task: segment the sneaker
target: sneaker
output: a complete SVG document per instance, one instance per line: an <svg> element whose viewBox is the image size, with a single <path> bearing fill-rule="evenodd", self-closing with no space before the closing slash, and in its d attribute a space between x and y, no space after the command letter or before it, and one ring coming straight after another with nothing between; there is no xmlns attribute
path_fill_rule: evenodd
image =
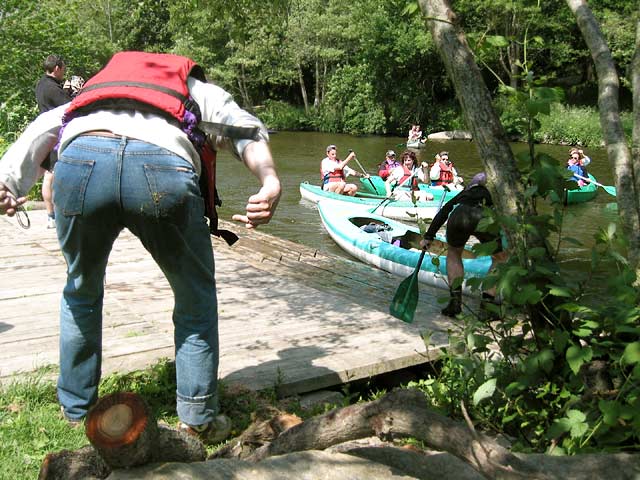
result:
<svg viewBox="0 0 640 480"><path fill-rule="evenodd" d="M461 304L460 300L456 299L451 299L446 307L441 310L442 314L449 317L455 317L462 312Z"/></svg>
<svg viewBox="0 0 640 480"><path fill-rule="evenodd" d="M211 445L219 444L228 438L231 434L232 422L226 415L220 414L213 421L203 425L195 426L189 425L181 422L177 425L179 430L198 437L203 443Z"/></svg>
<svg viewBox="0 0 640 480"><path fill-rule="evenodd" d="M77 428L78 427L82 424L83 420L83 418L78 419L74 419L67 416L64 410L64 408L61 404L60 409L61 415L64 420L73 428Z"/></svg>
<svg viewBox="0 0 640 480"><path fill-rule="evenodd" d="M47 229L52 229L56 228L55 218L51 217L48 217L47 224Z"/></svg>

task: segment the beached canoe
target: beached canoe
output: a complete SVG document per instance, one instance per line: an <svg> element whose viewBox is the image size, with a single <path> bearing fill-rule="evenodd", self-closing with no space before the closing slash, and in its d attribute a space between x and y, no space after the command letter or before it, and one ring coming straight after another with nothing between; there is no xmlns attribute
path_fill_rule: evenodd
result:
<svg viewBox="0 0 640 480"><path fill-rule="evenodd" d="M422 237L418 229L378 215L361 212L350 212L340 208L334 203L323 201L318 202L318 210L324 227L335 242L348 253L360 260L403 278L412 275L420 255L419 243ZM446 244L441 236L437 238L421 265L418 277L419 282L440 288L448 289L446 273ZM485 277L491 265L491 256L476 257L469 248L462 257L465 273L465 281L473 277ZM463 284L466 293L470 293L467 285Z"/></svg>
<svg viewBox="0 0 640 480"><path fill-rule="evenodd" d="M596 197L598 186L591 182L583 186L575 189L567 189L566 194L565 203L570 204L583 203L591 200ZM595 177L589 174L589 177L592 181L596 181Z"/></svg>
<svg viewBox="0 0 640 480"><path fill-rule="evenodd" d="M371 211L377 214L390 218L407 221L415 221L419 218L424 219L433 218L437 212L439 203L441 198L436 197L433 201L419 202L415 205L410 201L399 201L389 200L384 197L357 196L353 197L324 191L321 187L304 182L300 184L300 194L303 199L316 203L322 200L336 204L339 208L346 212L366 212Z"/></svg>
<svg viewBox="0 0 640 480"><path fill-rule="evenodd" d="M384 196L386 194L385 185L385 181L380 176L372 175L368 178L360 178L360 183L358 191L359 194L376 194ZM433 195L435 199L440 199L444 191L443 187L422 183L417 184L421 190L429 192ZM460 192L457 190L452 190L445 196L445 201L448 201ZM402 186L397 188L408 190L408 187Z"/></svg>

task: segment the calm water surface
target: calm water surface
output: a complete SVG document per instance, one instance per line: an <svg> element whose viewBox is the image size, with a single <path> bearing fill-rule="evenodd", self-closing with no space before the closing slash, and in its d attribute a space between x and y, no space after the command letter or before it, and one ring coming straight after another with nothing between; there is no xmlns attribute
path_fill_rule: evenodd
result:
<svg viewBox="0 0 640 480"><path fill-rule="evenodd" d="M283 194L276 215L270 224L259 227L262 231L324 251L349 257L346 253L335 244L324 230L314 205L300 199L299 184L304 181L319 184L319 166L328 144L337 144L339 157L344 158L350 148L355 151L360 162L369 173L376 174L376 166L382 161L387 150L392 149L399 155L404 149L401 144L407 139L396 137L366 136L362 137L311 132L279 132L271 135L271 146L283 187ZM589 251L595 242L593 238L599 228L617 220L614 198L600 188L597 196L593 201L567 207L564 229L566 234L580 240L585 246L562 245L561 256L564 265L573 270L585 271L589 265L590 257ZM232 214L243 211L248 196L256 192L259 186L257 180L237 161L226 152L219 155L218 170L218 185L221 191L223 206L220 210L221 219L230 219ZM435 152L447 150L460 175L468 180L482 168L480 158L475 143L464 141L429 142L418 153L418 158L432 163ZM602 184L613 185L612 172L603 148L589 148L584 151L593 159L587 170ZM546 153L564 162L568 156L568 146L537 145L536 151ZM512 144L514 151L526 150L526 144ZM349 165L358 170L357 164L352 160Z"/></svg>

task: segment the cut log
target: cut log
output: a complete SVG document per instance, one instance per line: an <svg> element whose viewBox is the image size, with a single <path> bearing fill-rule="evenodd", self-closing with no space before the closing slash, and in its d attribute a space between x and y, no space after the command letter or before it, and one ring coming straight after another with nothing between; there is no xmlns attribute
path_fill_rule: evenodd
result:
<svg viewBox="0 0 640 480"><path fill-rule="evenodd" d="M89 412L86 421L86 435L93 446L111 468L125 468L145 464L151 459L158 444L158 428L147 404L139 395L132 393L116 393L102 397Z"/></svg>
<svg viewBox="0 0 640 480"><path fill-rule="evenodd" d="M112 471L92 446L87 446L75 451L65 450L47 454L41 466L38 478L38 480L94 480L106 478Z"/></svg>

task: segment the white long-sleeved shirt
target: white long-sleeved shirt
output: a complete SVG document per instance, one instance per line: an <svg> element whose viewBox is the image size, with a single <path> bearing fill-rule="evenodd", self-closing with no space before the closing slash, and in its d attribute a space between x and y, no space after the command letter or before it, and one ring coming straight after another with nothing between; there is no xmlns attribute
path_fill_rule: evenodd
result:
<svg viewBox="0 0 640 480"><path fill-rule="evenodd" d="M199 175L200 171L200 159L193 145L183 131L160 116L133 110L99 110L87 115L73 119L65 126L60 139L59 153L61 154L71 141L80 134L96 130L107 130L119 135L144 141L162 147L191 162ZM44 171L40 165L57 143L62 121L62 117L69 104L65 104L38 116L10 147L0 160L0 181L6 184L13 194L19 197L27 194L30 189ZM188 87L191 95L200 108L203 121L219 123L243 127L259 127L260 141L269 142L268 134L262 122L238 106L230 94L218 86L200 81L189 76ZM228 139L217 136L215 144L220 148L228 148L236 157L241 158L247 145L255 140L248 139Z"/></svg>

